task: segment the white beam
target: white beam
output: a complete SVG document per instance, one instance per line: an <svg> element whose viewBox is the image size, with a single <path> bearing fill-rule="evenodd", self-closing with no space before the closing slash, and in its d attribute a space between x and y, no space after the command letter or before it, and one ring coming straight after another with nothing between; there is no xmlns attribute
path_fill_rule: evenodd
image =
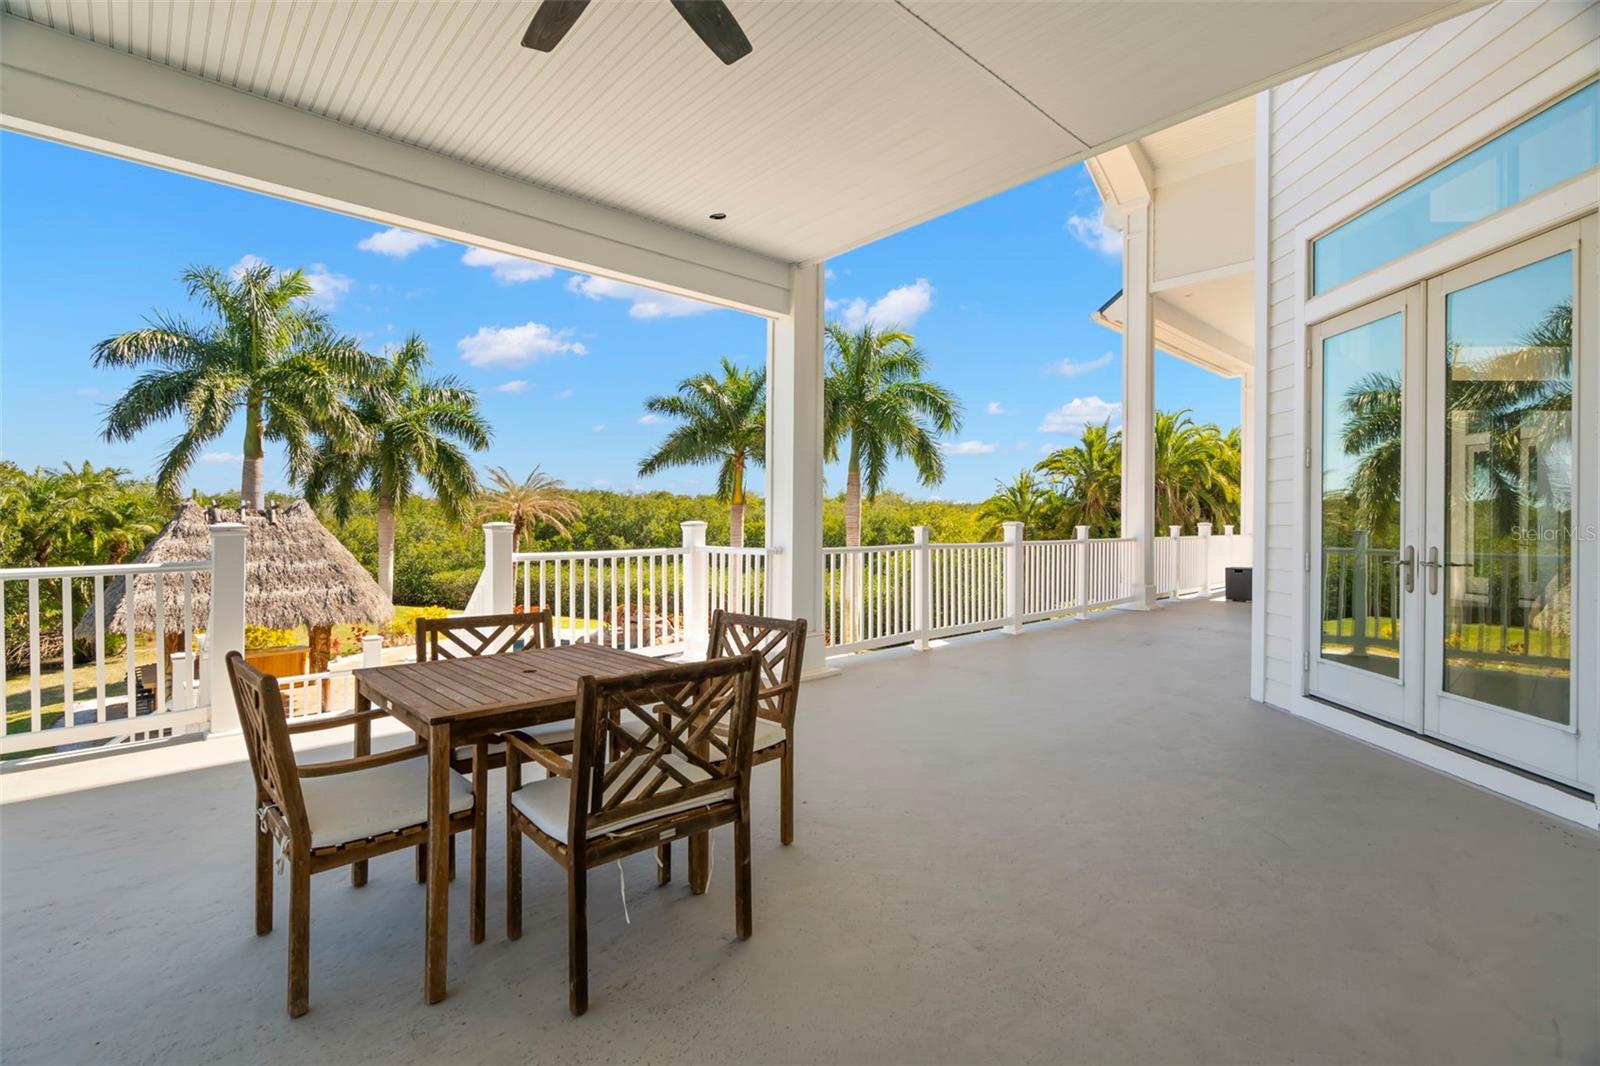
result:
<svg viewBox="0 0 1600 1066"><path fill-rule="evenodd" d="M498 175L7 15L0 18L0 124L9 129L429 234L768 315L788 309L789 264L607 207Z"/></svg>
<svg viewBox="0 0 1600 1066"><path fill-rule="evenodd" d="M1154 298L1150 290L1151 272L1151 205L1147 202L1124 206L1124 293L1126 321L1123 333L1123 355L1122 536L1135 538L1140 542L1131 592L1134 607L1147 610L1155 605L1154 364Z"/></svg>
<svg viewBox="0 0 1600 1066"><path fill-rule="evenodd" d="M808 620L805 676L815 676L825 671L822 571L824 320L823 263L813 262L793 267L793 302L788 314L774 318L769 327L768 361L767 498L766 543L768 547L769 609L778 616Z"/></svg>

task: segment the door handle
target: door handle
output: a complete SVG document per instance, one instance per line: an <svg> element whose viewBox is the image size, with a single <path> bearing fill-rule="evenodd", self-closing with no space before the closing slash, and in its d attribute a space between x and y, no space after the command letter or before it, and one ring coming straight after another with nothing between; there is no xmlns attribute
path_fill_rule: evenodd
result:
<svg viewBox="0 0 1600 1066"><path fill-rule="evenodd" d="M1418 564L1429 568L1429 594L1436 595L1439 591L1439 574L1444 565L1438 560L1439 552L1437 546L1429 548L1427 561Z"/></svg>
<svg viewBox="0 0 1600 1066"><path fill-rule="evenodd" d="M1415 588L1415 574L1416 562L1414 546L1407 546L1404 550L1402 557L1392 561L1391 565L1404 569L1404 588L1406 592L1413 592Z"/></svg>

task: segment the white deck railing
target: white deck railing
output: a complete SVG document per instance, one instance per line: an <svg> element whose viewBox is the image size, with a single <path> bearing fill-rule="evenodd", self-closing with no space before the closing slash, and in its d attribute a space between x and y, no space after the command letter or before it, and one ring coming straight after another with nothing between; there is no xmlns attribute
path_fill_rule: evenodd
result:
<svg viewBox="0 0 1600 1066"><path fill-rule="evenodd" d="M14 651L24 648L28 681L25 702L7 696L6 733L0 740L0 754L48 750L76 744L169 736L209 720L208 662L202 657L194 609L194 576L211 572L211 560L194 562L0 569L0 691L10 691L8 662ZM108 580L125 580L123 632L106 633L105 608ZM133 621L137 604L148 597L154 597L154 630L149 642L141 643ZM74 646L74 630L84 615L95 619L88 656L80 661ZM18 602L26 604L26 632L14 634L4 620ZM175 583L181 607L174 613L167 610L168 587ZM44 605L61 610L58 618L42 618ZM178 651L164 655L170 635L176 639ZM142 651L151 660L141 668L138 660ZM114 653L111 645L119 638L122 648Z"/></svg>
<svg viewBox="0 0 1600 1066"><path fill-rule="evenodd" d="M558 642L593 641L624 649L680 649L685 643L685 601L687 548L670 547L588 552L512 553L523 609L551 608Z"/></svg>

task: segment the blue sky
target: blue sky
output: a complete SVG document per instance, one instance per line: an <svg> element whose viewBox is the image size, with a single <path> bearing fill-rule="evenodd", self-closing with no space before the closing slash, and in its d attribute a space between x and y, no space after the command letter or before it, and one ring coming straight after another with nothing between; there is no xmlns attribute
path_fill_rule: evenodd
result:
<svg viewBox="0 0 1600 1066"><path fill-rule="evenodd" d="M0 137L0 452L26 467L87 459L149 475L177 426L154 428L128 444L108 445L98 435L103 409L134 376L90 366L94 342L140 324L152 310L189 312L177 275L190 263L229 267L249 257L308 271L336 325L378 350L414 331L428 341L437 373L455 374L478 391L496 438L481 462L524 472L537 463L572 486L710 491L713 471L688 468L641 481L635 465L668 428L644 418L642 400L727 357L750 366L763 362L766 331L761 319L384 228L367 222L4 132ZM1120 418L1120 339L1087 317L1121 284L1118 251L1098 228L1099 203L1081 167L1073 167L829 261L830 312L846 321L897 319L914 332L936 379L958 394L966 409L964 429L948 446L948 479L935 489L922 488L906 463L893 468L889 486L919 496L975 500L1053 447L1073 442L1085 419ZM1163 355L1157 365L1157 405L1191 407L1198 418L1230 427L1238 423L1238 384ZM236 424L194 469L189 483L207 492L238 488L240 432ZM268 446L269 487L285 489L281 455ZM842 470L828 470L830 493L843 485Z"/></svg>

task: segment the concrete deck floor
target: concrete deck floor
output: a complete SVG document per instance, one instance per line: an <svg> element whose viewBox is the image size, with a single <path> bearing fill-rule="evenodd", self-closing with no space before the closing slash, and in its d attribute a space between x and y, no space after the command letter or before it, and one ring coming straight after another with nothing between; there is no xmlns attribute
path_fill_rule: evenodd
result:
<svg viewBox="0 0 1600 1066"><path fill-rule="evenodd" d="M658 891L648 855L626 862L632 925L624 924L614 868L591 875L591 1013L577 1020L566 1013L563 887L548 859L527 848L526 938L504 941L499 804L491 824L489 941L467 943L465 881L454 895L449 1000L430 1009L421 996L423 889L411 882L409 853L375 862L370 886L353 891L341 872L314 883L311 1014L294 1022L284 1015L285 934L267 937L251 935L248 769L238 762L8 804L3 808L0 1053L5 1062L698 1061L1595 1061L1600 1055L1600 846L1594 836L1246 700L1248 610L1207 602L959 642L927 654L880 652L804 689L801 709L798 843L776 844L775 766L759 775L754 939L734 941L728 831L719 834L710 894L691 898L681 879Z"/></svg>

